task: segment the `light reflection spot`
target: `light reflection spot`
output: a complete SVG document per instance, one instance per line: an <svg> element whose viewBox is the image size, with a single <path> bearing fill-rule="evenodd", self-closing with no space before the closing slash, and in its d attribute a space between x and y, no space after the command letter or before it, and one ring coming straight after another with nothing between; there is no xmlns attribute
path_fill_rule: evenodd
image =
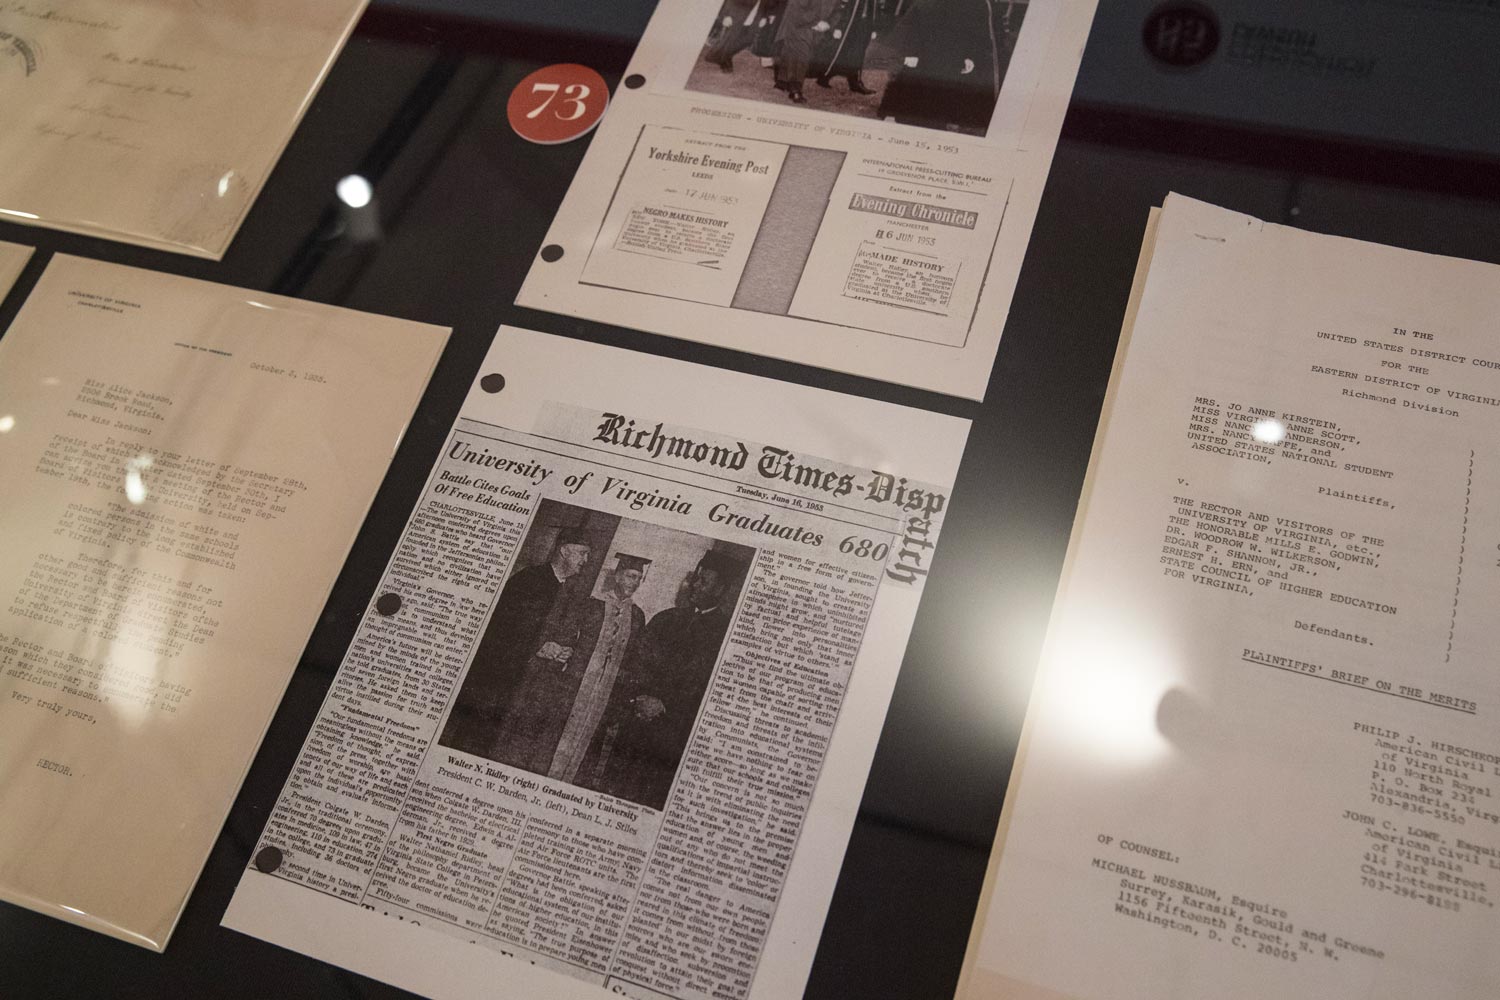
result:
<svg viewBox="0 0 1500 1000"><path fill-rule="evenodd" d="M358 209L367 206L373 198L373 188L369 181L361 175L351 174L338 181L336 185L336 192L340 200L351 208Z"/></svg>
<svg viewBox="0 0 1500 1000"><path fill-rule="evenodd" d="M1164 694L1176 686L1179 671L1172 656L1134 626L1095 619L1094 631L1070 637L1060 645L1053 678L1062 684L1057 730L1074 752L1086 759L1110 762L1110 766L1145 764L1171 748L1158 726L1157 712Z"/></svg>
<svg viewBox="0 0 1500 1000"><path fill-rule="evenodd" d="M124 488L127 498L132 504L139 505L145 501L148 495L148 490L142 475L145 470L150 468L155 462L150 454L143 454L127 462Z"/></svg>
<svg viewBox="0 0 1500 1000"><path fill-rule="evenodd" d="M1255 423L1252 428L1252 436L1258 441L1268 444L1278 444L1286 437L1286 426L1281 422L1273 418L1262 418Z"/></svg>

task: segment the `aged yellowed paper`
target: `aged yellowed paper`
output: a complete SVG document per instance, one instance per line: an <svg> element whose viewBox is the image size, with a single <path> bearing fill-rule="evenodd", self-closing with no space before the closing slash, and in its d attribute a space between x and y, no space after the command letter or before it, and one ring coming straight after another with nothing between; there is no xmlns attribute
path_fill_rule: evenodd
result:
<svg viewBox="0 0 1500 1000"><path fill-rule="evenodd" d="M0 648L0 897L150 947L163 948L444 343L444 329L66 256L53 260L0 344Z"/></svg>
<svg viewBox="0 0 1500 1000"><path fill-rule="evenodd" d="M0 3L0 218L217 259L222 256L368 0L243 0L203 3L187 0L48 0L5 0Z"/></svg>

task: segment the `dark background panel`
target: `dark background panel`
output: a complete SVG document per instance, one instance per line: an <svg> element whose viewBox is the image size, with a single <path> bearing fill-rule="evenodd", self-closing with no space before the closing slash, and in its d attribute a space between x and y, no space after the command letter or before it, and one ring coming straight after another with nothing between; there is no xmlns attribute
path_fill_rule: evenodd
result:
<svg viewBox="0 0 1500 1000"><path fill-rule="evenodd" d="M0 903L0 997L389 998L405 993L218 927L235 885L496 327L503 323L931 409L974 420L968 449L806 992L813 998L940 998L952 995L1088 459L1147 214L1172 190L1289 225L1439 253L1500 262L1500 181L1492 59L1500 16L1480 5L1369 0L1312 4L1218 0L1205 4L1220 40L1189 66L1147 38L1155 0L1102 0L984 404L521 308L511 305L589 140L551 147L529 145L510 133L503 109L511 87L531 70L556 61L584 62L616 85L653 5L649 0L384 0L369 9L221 264L0 222L0 238L40 249L0 313L3 329L53 252L72 253L454 327L453 337L311 639L166 954L157 955ZM1241 25L1268 25L1311 37L1311 52L1370 61L1368 72L1308 73L1231 46ZM374 206L354 213L335 198L335 182L354 172L374 183Z"/></svg>

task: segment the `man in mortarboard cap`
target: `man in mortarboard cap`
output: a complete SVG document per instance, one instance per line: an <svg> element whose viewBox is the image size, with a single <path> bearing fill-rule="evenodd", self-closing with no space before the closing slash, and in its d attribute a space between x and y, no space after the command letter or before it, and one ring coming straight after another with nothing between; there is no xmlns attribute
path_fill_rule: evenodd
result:
<svg viewBox="0 0 1500 1000"><path fill-rule="evenodd" d="M569 613L544 627L536 654L527 662L485 757L566 782L574 782L609 701L622 667L645 630L644 614L632 599L651 564L649 559L621 552L601 588L603 599L591 597L573 603Z"/></svg>
<svg viewBox="0 0 1500 1000"><path fill-rule="evenodd" d="M686 604L661 611L648 624L637 654L630 660L615 686L614 695L579 779L581 785L659 810L663 808L732 617L728 599L747 568L746 562L728 551L709 549L688 577L685 590Z"/></svg>
<svg viewBox="0 0 1500 1000"><path fill-rule="evenodd" d="M559 603L566 595L566 582L577 575L588 560L592 543L589 533L578 527L560 526L547 561L523 569L513 574L504 586L439 742L448 747L482 755L487 752L509 696L519 678L520 671L538 649L538 638L543 626L561 610Z"/></svg>

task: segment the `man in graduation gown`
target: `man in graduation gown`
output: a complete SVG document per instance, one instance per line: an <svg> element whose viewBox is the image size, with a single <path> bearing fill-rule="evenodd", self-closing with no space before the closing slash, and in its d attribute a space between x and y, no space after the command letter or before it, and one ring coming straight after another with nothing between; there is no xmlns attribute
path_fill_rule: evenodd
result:
<svg viewBox="0 0 1500 1000"><path fill-rule="evenodd" d="M622 552L602 588L604 599L588 597L573 601L567 610L543 628L535 654L526 663L485 757L573 784L613 692L621 667L630 658L634 644L645 632L644 614L632 600L651 561Z"/></svg>
<svg viewBox="0 0 1500 1000"><path fill-rule="evenodd" d="M787 0L764 0L758 6L754 28L754 35L751 47L752 53L760 59L763 66L774 68L774 59L780 18L785 8Z"/></svg>
<svg viewBox="0 0 1500 1000"><path fill-rule="evenodd" d="M879 24L884 19L886 0L839 0L830 17L831 29L823 34L813 66L819 86L830 87L832 77L843 76L851 93L866 95L875 93L863 82L862 71L869 44L876 36Z"/></svg>
<svg viewBox="0 0 1500 1000"><path fill-rule="evenodd" d="M718 34L711 39L704 56L707 61L719 66L726 73L733 73L733 56L752 44L755 32L754 12L758 6L756 0L724 0L716 27Z"/></svg>
<svg viewBox="0 0 1500 1000"><path fill-rule="evenodd" d="M722 551L709 550L688 578L686 604L661 611L651 619L639 648L616 684L615 692L578 783L587 787L658 810L663 809L731 620L732 608L725 602L745 568L741 561Z"/></svg>
<svg viewBox="0 0 1500 1000"><path fill-rule="evenodd" d="M1010 22L1016 4L1003 0L916 0L905 11L892 33L891 47L902 56L902 63L884 92L878 116L905 123L982 135L986 132L1009 61L1013 37Z"/></svg>
<svg viewBox="0 0 1500 1000"><path fill-rule="evenodd" d="M575 576L589 560L591 540L581 528L561 528L548 561L524 568L511 576L502 590L439 742L452 748L480 755L485 754L521 669L537 649L539 633L558 608L567 581Z"/></svg>
<svg viewBox="0 0 1500 1000"><path fill-rule="evenodd" d="M829 19L836 0L787 0L777 32L777 47L775 59L775 86L787 94L792 103L806 103L803 87L823 35L832 29Z"/></svg>

